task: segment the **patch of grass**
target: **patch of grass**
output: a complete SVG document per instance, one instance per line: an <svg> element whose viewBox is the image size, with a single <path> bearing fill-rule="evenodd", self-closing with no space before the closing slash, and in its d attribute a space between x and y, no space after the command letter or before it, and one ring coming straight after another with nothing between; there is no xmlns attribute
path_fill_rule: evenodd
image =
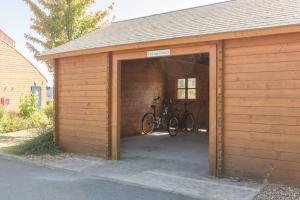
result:
<svg viewBox="0 0 300 200"><path fill-rule="evenodd" d="M53 140L53 128L49 128L45 129L39 130L40 132L38 136L19 145L12 147L6 149L5 152L10 154L19 155L26 155L24 156L31 155L45 155L47 154L52 155L56 155L60 153L61 153L61 151L55 144Z"/></svg>

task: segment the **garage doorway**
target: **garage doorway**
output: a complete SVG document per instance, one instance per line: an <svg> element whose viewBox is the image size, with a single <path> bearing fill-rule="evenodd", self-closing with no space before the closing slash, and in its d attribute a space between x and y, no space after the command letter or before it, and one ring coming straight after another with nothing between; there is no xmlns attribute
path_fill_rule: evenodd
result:
<svg viewBox="0 0 300 200"><path fill-rule="evenodd" d="M172 56L159 57L153 58L147 58L147 52L121 54L117 55L113 55L112 120L112 158L117 159L129 157L152 157L164 159L173 157L173 161L184 162L189 160L198 163L202 163L202 168L204 167L207 174L215 175L216 167L216 127L215 123L216 99L216 89L215 78L216 58L215 45L198 48L193 47L177 48L171 49ZM141 132L141 119L144 113L148 111L153 99L158 97L173 102L175 109L183 110L184 101L189 103L188 110L193 113L195 120L195 128L193 132L187 133L182 129L176 137L170 137L164 128L156 130L157 136L140 136ZM162 109L162 104L157 105L157 112ZM172 111L174 114L174 107Z"/></svg>

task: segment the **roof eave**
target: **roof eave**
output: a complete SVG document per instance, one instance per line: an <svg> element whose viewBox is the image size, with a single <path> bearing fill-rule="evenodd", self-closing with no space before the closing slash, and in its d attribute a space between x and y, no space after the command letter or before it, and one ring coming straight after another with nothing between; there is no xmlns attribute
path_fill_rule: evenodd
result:
<svg viewBox="0 0 300 200"><path fill-rule="evenodd" d="M173 45L177 45L191 43L204 42L208 42L222 40L243 38L250 37L260 36L264 36L278 34L291 33L300 32L300 26L299 24L293 25L276 27L257 29L242 31L230 32L213 34L196 36L188 37L175 38L162 40L152 41L139 43L118 45L98 48L87 49L58 53L55 54L41 55L37 57L41 60L49 60L61 58L65 57L69 57L99 53L120 51L124 50L128 50L155 47Z"/></svg>

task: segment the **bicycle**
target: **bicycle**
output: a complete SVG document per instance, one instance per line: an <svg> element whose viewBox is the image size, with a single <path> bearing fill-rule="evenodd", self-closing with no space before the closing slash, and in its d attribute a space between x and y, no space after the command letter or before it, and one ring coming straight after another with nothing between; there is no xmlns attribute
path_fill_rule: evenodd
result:
<svg viewBox="0 0 300 200"><path fill-rule="evenodd" d="M157 104L160 102L161 98L159 97L153 99L153 104L150 106L153 111L145 114L142 119L142 133L145 134L150 134L155 130L153 129L158 129L161 127L167 131L169 111L169 104L170 106L171 102L170 100L168 103L165 101L163 101L163 110L159 117L158 115L157 117L156 107L156 103Z"/></svg>
<svg viewBox="0 0 300 200"><path fill-rule="evenodd" d="M189 112L187 108L189 103L188 102L186 102L182 105L184 105L184 112L181 114L178 108L175 111L175 115L169 119L168 131L170 136L175 136L178 134L179 130L190 132L194 131L195 126L195 122L193 114L190 112ZM190 103L191 105L192 103L192 102Z"/></svg>

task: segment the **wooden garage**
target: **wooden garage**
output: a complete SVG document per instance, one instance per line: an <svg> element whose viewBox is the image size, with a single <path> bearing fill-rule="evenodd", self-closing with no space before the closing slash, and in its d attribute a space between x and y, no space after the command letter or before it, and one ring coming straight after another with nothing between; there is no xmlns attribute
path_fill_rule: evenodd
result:
<svg viewBox="0 0 300 200"><path fill-rule="evenodd" d="M140 59L161 58L197 54L209 54L209 62L208 84L209 90L209 144L210 174L216 176L247 178L287 184L299 185L300 181L300 19L300 2L292 0L275 0L271 5L269 0L238 0L194 8L113 23L109 26L46 52L40 58L46 60L53 60L55 64L56 142L67 151L90 154L116 160L120 158L120 139L122 123L122 89L124 85L121 79L124 63Z"/></svg>

